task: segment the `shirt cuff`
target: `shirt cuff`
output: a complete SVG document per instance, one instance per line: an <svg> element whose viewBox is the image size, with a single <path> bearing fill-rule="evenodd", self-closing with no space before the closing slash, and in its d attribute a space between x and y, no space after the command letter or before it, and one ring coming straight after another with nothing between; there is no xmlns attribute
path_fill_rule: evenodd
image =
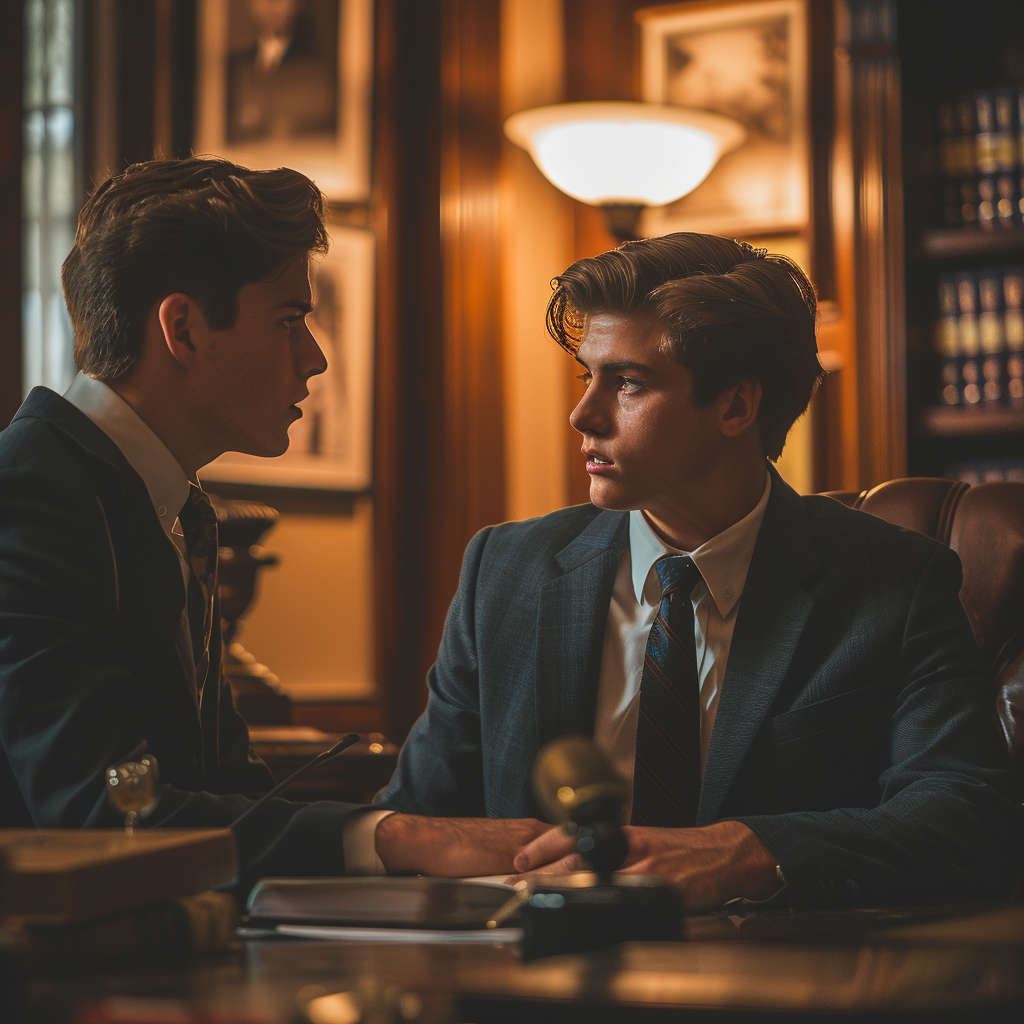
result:
<svg viewBox="0 0 1024 1024"><path fill-rule="evenodd" d="M386 869L376 852L375 843L375 833L377 824L394 811L368 808L351 813L344 822L342 839L345 870L346 875L386 875Z"/></svg>

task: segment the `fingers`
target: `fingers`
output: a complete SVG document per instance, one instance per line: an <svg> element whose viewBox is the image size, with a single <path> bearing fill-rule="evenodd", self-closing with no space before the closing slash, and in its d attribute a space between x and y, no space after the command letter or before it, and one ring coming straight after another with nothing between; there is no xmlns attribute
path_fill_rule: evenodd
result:
<svg viewBox="0 0 1024 1024"><path fill-rule="evenodd" d="M558 827L553 827L524 846L514 859L514 868L521 874L553 864L575 853L575 839L567 835Z"/></svg>
<svg viewBox="0 0 1024 1024"><path fill-rule="evenodd" d="M541 867L512 876L506 879L506 884L514 885L525 879L541 879L546 875L559 875L590 870L579 855L574 853L559 860Z"/></svg>

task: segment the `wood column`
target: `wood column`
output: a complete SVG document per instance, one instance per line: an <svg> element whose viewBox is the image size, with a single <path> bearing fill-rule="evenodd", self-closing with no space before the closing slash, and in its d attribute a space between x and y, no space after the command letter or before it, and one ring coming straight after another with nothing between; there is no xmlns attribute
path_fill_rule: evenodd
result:
<svg viewBox="0 0 1024 1024"><path fill-rule="evenodd" d="M849 105L851 180L852 187L854 298L856 329L859 442L858 469L861 488L906 474L906 353L903 266L902 170L899 63L896 54L895 0L845 0L839 45L840 68L848 78L846 93Z"/></svg>
<svg viewBox="0 0 1024 1024"><path fill-rule="evenodd" d="M375 482L375 541L377 644L377 677L385 694L388 737L400 743L425 703L425 674L436 655L447 607L456 590L463 548L475 531L504 517L498 209L497 187L500 153L499 0L437 0L409 5L393 0L378 0L377 11L376 193L373 220L380 241Z"/></svg>

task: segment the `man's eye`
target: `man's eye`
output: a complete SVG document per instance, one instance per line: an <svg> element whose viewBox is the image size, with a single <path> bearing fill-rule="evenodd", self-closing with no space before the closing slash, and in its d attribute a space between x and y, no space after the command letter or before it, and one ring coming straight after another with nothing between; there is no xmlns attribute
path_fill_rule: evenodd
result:
<svg viewBox="0 0 1024 1024"><path fill-rule="evenodd" d="M620 377L620 391L626 394L633 394L643 387L642 383L636 380L630 378Z"/></svg>

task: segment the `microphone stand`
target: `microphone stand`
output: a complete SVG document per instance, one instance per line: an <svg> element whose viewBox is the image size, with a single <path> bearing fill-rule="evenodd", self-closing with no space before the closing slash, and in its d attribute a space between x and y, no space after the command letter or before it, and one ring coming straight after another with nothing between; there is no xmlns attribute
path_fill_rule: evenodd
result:
<svg viewBox="0 0 1024 1024"><path fill-rule="evenodd" d="M552 955L611 947L629 940L678 940L682 934L683 901L659 877L615 873L625 860L629 849L621 823L629 790L602 752L583 736L567 736L552 741L539 752L532 771L536 796L549 821L561 822L563 830L575 839L577 852L593 871L561 875L536 876L519 898L524 933L521 956L524 961Z"/></svg>
<svg viewBox="0 0 1024 1024"><path fill-rule="evenodd" d="M359 740L359 734L351 733L345 736L335 745L319 754L306 764L302 766L284 780L254 802L230 824L228 828L235 829L246 818L262 805L280 793L301 777L320 765L331 759L350 747Z"/></svg>

